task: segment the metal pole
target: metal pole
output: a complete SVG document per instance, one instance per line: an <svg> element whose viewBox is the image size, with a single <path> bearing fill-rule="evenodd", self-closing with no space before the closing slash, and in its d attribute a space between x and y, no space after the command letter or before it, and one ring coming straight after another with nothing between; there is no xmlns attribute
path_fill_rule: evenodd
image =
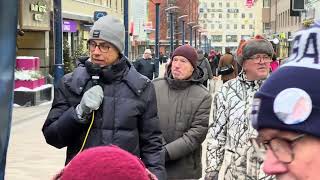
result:
<svg viewBox="0 0 320 180"><path fill-rule="evenodd" d="M62 44L63 46L62 35L62 23L61 0L54 0L54 28L55 46L54 50L55 54L54 59L55 59L54 72L54 84L56 85L63 76L64 74L63 54L63 49Z"/></svg>
<svg viewBox="0 0 320 180"><path fill-rule="evenodd" d="M125 34L125 47L124 54L127 58L128 56L128 50L129 44L128 39L129 41L128 29L129 25L128 16L128 0L124 0L124 18Z"/></svg>
<svg viewBox="0 0 320 180"><path fill-rule="evenodd" d="M202 47L202 44L201 39L202 41L201 36L201 31L199 31L199 48L202 49L201 45Z"/></svg>
<svg viewBox="0 0 320 180"><path fill-rule="evenodd" d="M193 36L192 29L192 25L190 25L190 46L192 46L192 34Z"/></svg>
<svg viewBox="0 0 320 180"><path fill-rule="evenodd" d="M11 1L4 0L0 0L0 21L2 25L0 27L0 52L1 56L0 65L0 100L0 112L1 116L0 125L0 180L4 180L6 162L6 158L8 145L10 134L12 114L14 73L16 54L16 41L17 25L19 4L19 0L9 0Z"/></svg>
<svg viewBox="0 0 320 180"><path fill-rule="evenodd" d="M197 48L197 30L195 28L195 34L194 32L195 40L195 46L193 47Z"/></svg>
<svg viewBox="0 0 320 180"><path fill-rule="evenodd" d="M182 27L181 26L182 30L182 45L186 44L185 43L185 27L184 26L185 22L186 21L182 20L182 25L181 23Z"/></svg>
<svg viewBox="0 0 320 180"><path fill-rule="evenodd" d="M156 8L156 22L155 37L155 54L156 62L159 62L159 55L160 57L159 50L159 38L160 22L160 3L157 3L155 4Z"/></svg>
<svg viewBox="0 0 320 180"><path fill-rule="evenodd" d="M209 46L208 52L212 51L211 50L211 39L209 39L209 44L208 48Z"/></svg>
<svg viewBox="0 0 320 180"><path fill-rule="evenodd" d="M173 14L171 11L169 15L170 15L170 50L172 54L174 50L173 41L173 35L174 31L173 22Z"/></svg>

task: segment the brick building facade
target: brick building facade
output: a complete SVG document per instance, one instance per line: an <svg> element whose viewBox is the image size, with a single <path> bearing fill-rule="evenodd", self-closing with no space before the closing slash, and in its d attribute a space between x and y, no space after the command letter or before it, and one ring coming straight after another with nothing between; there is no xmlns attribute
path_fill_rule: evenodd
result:
<svg viewBox="0 0 320 180"><path fill-rule="evenodd" d="M178 22L178 17L184 15L189 15L184 19L185 23L185 42L189 44L190 34L190 27L186 23L193 22L198 23L198 18L199 14L198 12L199 4L199 0L160 0L160 52L166 53L170 52L170 27L169 16L165 9L172 6L176 6L180 8L173 14L174 20L174 42L175 48L181 44L182 35L181 30L181 21ZM150 2L148 6L148 21L152 21L152 25L155 30L156 19L155 14L156 12L154 4ZM149 37L151 44L154 44L155 38L155 32L152 32ZM194 30L193 32L193 40L194 38Z"/></svg>

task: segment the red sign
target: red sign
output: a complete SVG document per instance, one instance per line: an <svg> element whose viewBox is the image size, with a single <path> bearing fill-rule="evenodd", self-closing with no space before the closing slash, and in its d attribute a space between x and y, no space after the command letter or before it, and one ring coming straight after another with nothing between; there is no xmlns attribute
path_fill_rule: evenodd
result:
<svg viewBox="0 0 320 180"><path fill-rule="evenodd" d="M246 0L246 6L250 8L253 6L254 2L254 0Z"/></svg>

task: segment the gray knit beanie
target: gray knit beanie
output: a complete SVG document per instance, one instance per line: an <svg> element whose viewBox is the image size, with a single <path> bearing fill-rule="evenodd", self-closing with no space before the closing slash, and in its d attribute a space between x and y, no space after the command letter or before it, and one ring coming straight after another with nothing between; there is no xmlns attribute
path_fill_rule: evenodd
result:
<svg viewBox="0 0 320 180"><path fill-rule="evenodd" d="M98 19L94 24L91 30L90 31L89 40L96 39L104 40L114 45L120 52L121 53L123 53L124 49L125 31L125 29L123 23L116 18L110 15L106 15Z"/></svg>
<svg viewBox="0 0 320 180"><path fill-rule="evenodd" d="M236 58L239 64L242 66L244 61L248 59L256 54L266 54L272 57L274 53L274 50L272 45L269 41L258 35L258 36L245 42L240 43L239 48L241 48L237 50L237 58Z"/></svg>

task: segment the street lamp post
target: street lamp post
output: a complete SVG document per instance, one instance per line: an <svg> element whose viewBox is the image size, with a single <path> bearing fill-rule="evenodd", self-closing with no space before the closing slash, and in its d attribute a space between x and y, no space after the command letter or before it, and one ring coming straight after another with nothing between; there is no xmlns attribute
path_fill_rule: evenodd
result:
<svg viewBox="0 0 320 180"><path fill-rule="evenodd" d="M159 55L160 57L159 48L159 37L160 21L160 3L158 2L155 3L156 7L156 23L155 38L155 56L157 57L155 57L158 62L159 60Z"/></svg>
<svg viewBox="0 0 320 180"><path fill-rule="evenodd" d="M179 17L178 16L178 20L181 20L181 25L182 39L181 38L182 43L180 44L184 45L185 43L185 29L184 25L185 23L184 18L188 16L189 15L183 15Z"/></svg>
<svg viewBox="0 0 320 180"><path fill-rule="evenodd" d="M201 26L199 25L195 25L191 27L193 28L191 29L195 29L195 34L194 32L195 38L195 46L193 47L197 48L197 28Z"/></svg>
<svg viewBox="0 0 320 180"><path fill-rule="evenodd" d="M175 10L179 9L179 7L175 6L171 6L173 7L170 7L164 10L167 12L169 12L170 22L170 51L172 54L174 50L173 39L174 33L173 18L173 14Z"/></svg>
<svg viewBox="0 0 320 180"><path fill-rule="evenodd" d="M128 5L128 0L124 0L124 17L123 15L124 19L125 33L125 45L124 54L127 58L128 56L129 42L128 29L129 25L128 16L129 14L128 9L129 11L128 7L129 3Z"/></svg>
<svg viewBox="0 0 320 180"><path fill-rule="evenodd" d="M54 69L54 85L57 85L60 79L63 77L64 73L63 55L62 38L63 40L62 33L62 14L61 5L62 7L61 1L63 0L54 0L54 31L55 43L54 54L55 54L54 58L55 62Z"/></svg>
<svg viewBox="0 0 320 180"><path fill-rule="evenodd" d="M196 23L194 22L190 22L188 23L190 30L190 34L189 43L191 47L192 45L192 37L193 33L192 29L192 25Z"/></svg>

